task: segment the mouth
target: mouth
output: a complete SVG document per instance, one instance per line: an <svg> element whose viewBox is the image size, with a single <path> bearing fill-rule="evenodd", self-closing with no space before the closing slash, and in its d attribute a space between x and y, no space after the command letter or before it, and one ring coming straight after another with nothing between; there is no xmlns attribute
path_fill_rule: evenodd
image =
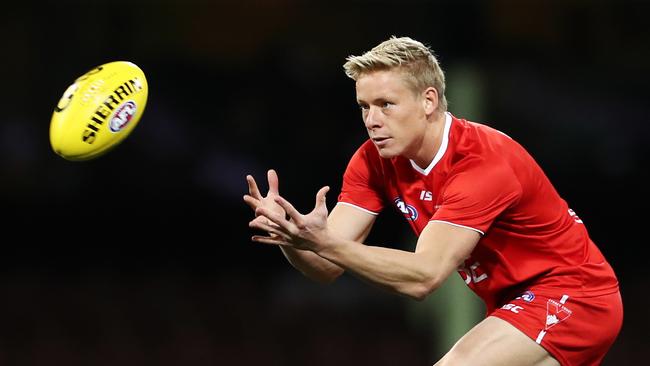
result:
<svg viewBox="0 0 650 366"><path fill-rule="evenodd" d="M378 147L380 147L386 144L391 138L389 137L373 137L372 140Z"/></svg>

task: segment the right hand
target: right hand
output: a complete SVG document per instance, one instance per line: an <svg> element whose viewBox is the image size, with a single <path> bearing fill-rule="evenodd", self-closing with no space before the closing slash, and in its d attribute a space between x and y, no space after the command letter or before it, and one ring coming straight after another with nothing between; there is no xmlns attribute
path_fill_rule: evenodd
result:
<svg viewBox="0 0 650 366"><path fill-rule="evenodd" d="M276 171L270 168L267 173L268 186L269 188L266 197L262 195L255 180L251 175L247 175L246 178L248 185L249 193L243 196L244 200L251 208L255 212L259 208L264 208L280 214L285 215L285 210L275 201L276 197L279 197L279 181ZM281 235L276 224L273 223L265 217L256 214L256 218L250 223L257 223L259 227L268 232L270 236Z"/></svg>

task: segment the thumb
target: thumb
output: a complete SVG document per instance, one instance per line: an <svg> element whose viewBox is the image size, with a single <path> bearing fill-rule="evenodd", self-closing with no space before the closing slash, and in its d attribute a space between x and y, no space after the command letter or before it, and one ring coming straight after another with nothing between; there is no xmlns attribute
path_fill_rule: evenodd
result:
<svg viewBox="0 0 650 366"><path fill-rule="evenodd" d="M317 193L316 198L316 202L315 207L318 208L318 207L326 205L326 195L330 188L329 186L323 186Z"/></svg>

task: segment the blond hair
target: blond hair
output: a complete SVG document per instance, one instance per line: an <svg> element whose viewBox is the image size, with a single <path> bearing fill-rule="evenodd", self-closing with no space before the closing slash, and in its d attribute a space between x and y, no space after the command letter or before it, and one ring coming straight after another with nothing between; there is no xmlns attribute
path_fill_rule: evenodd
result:
<svg viewBox="0 0 650 366"><path fill-rule="evenodd" d="M439 103L439 111L443 112L447 110L447 101L445 95L445 76L432 50L420 42L407 37L393 37L381 43L367 52L360 56L350 56L346 58L347 62L343 65L346 75L355 81L363 75L375 71L397 68L403 71L407 82L417 94L429 87L435 88L438 93Z"/></svg>

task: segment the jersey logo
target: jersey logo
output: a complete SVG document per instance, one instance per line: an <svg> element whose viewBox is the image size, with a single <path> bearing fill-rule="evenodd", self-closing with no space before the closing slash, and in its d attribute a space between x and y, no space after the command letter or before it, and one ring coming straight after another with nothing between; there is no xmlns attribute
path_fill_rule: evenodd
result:
<svg viewBox="0 0 650 366"><path fill-rule="evenodd" d="M433 197L432 192L424 190L422 190L420 194L420 200L427 201L432 201L433 199Z"/></svg>
<svg viewBox="0 0 650 366"><path fill-rule="evenodd" d="M418 213L414 206L407 204L399 197L395 198L394 202L398 210L404 215L406 219L414 221L418 218Z"/></svg>
<svg viewBox="0 0 650 366"><path fill-rule="evenodd" d="M545 330L547 330L553 326L564 320L569 317L573 313L566 306L559 302L549 299L547 302L547 308L546 319Z"/></svg>
<svg viewBox="0 0 650 366"><path fill-rule="evenodd" d="M480 267L480 263L476 260L472 265L468 266L464 264L459 267L458 270L461 276L467 285L480 282L488 278L488 276Z"/></svg>
<svg viewBox="0 0 650 366"><path fill-rule="evenodd" d="M573 218L576 223L582 224L583 222L578 216L572 209L568 209L568 214Z"/></svg>
<svg viewBox="0 0 650 366"><path fill-rule="evenodd" d="M514 313L518 314L521 311L525 310L524 307L517 305L516 305L512 303L509 303L502 306L501 309L505 310L509 310Z"/></svg>
<svg viewBox="0 0 650 366"><path fill-rule="evenodd" d="M535 298L535 296L533 292L529 290L527 290L515 299L521 299L527 302L532 302Z"/></svg>

